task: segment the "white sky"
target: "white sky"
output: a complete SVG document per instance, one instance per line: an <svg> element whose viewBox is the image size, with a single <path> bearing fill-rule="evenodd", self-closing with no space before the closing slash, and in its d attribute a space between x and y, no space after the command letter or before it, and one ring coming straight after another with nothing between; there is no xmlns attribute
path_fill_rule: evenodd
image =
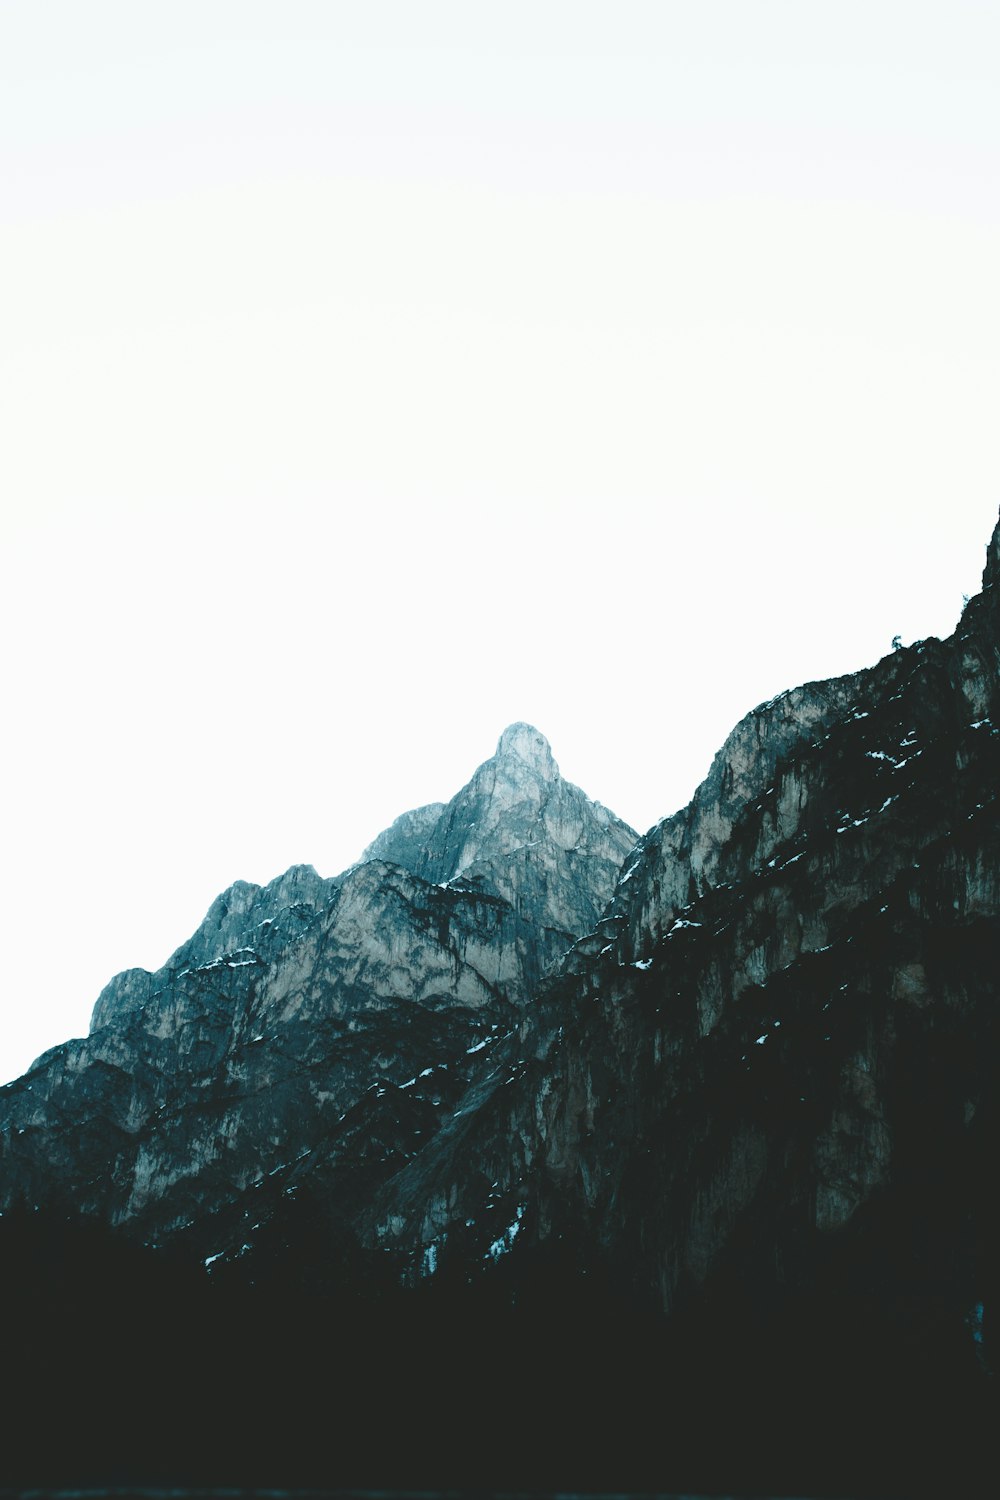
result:
<svg viewBox="0 0 1000 1500"><path fill-rule="evenodd" d="M0 627L4 655L1 1079L16 1075L45 1047L85 1031L93 998L117 969L160 965L235 877L266 881L299 860L335 874L399 811L456 792L512 719L530 719L549 736L564 773L642 830L686 801L731 725L752 705L799 681L862 667L903 639L948 633L978 579L1000 502L996 412L1000 409L1000 9L993 0L454 0L121 0L0 0Z"/></svg>

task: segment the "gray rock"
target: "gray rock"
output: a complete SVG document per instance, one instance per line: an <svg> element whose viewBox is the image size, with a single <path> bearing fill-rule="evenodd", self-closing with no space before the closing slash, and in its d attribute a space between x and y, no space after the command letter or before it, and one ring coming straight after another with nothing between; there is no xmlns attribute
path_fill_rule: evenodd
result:
<svg viewBox="0 0 1000 1500"><path fill-rule="evenodd" d="M238 951L254 952L263 944L272 956L284 936L295 937L300 926L327 905L339 879L322 879L311 865L296 865L264 887L239 880L216 898L196 932L170 956L165 965L154 974L138 968L127 970L113 978L97 998L91 1018L91 1032L119 1020L123 1014L140 1007L173 976L213 962Z"/></svg>
<svg viewBox="0 0 1000 1500"><path fill-rule="evenodd" d="M3 1201L72 1207L158 1241L187 1231L197 1241L206 1220L217 1235L220 1213L266 1181L276 1189L294 1163L323 1177L335 1216L353 1201L359 1151L369 1187L428 1140L476 1067L530 1004L540 971L564 952L607 901L633 832L560 778L547 744L537 732L519 724L503 734L497 753L450 804L402 816L345 875L325 881L309 866L296 866L264 888L238 881L214 902L196 933L155 973L130 969L110 982L96 1003L90 1037L51 1050L0 1096ZM358 1112L366 1119L377 1103L379 1139L394 1132L398 1144L387 1154L359 1135ZM387 1096L408 1126L382 1120Z"/></svg>
<svg viewBox="0 0 1000 1500"><path fill-rule="evenodd" d="M504 898L525 918L525 957L534 946L533 978L546 973L577 937L593 929L611 893L625 857L635 844L636 833L612 813L561 777L547 740L535 727L517 722L502 733L494 756L478 768L468 784L445 807L431 806L405 815L376 839L363 856L396 861L431 883L476 886Z"/></svg>

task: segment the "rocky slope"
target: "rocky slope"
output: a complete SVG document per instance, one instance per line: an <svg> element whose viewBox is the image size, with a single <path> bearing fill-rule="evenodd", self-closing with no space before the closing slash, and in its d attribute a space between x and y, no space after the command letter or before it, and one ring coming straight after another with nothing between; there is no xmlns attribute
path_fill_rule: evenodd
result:
<svg viewBox="0 0 1000 1500"><path fill-rule="evenodd" d="M239 881L214 902L199 930L155 974L133 969L112 979L95 1004L90 1036L55 1048L0 1094L0 1201L83 1212L158 1244L183 1232L214 1255L225 1245L244 1253L246 1219L261 1223L263 1198L281 1194L298 1161L323 1182L331 1218L343 1220L361 1189L388 1176L432 1135L460 1092L473 1058L515 1027L543 971L592 923L608 897L635 832L561 778L545 739L527 725L514 725L502 735L497 751L447 807L407 815L377 839L358 865L334 880L322 880L311 867L295 867L264 889Z"/></svg>
<svg viewBox="0 0 1000 1500"><path fill-rule="evenodd" d="M431 806L404 815L366 850L364 857L395 861L429 882L490 890L526 914L527 926L522 950L533 981L537 981L579 936L593 930L636 836L611 813L561 778L547 741L534 727L518 722L502 734L495 757L483 765L447 807Z"/></svg>
<svg viewBox="0 0 1000 1500"><path fill-rule="evenodd" d="M986 1362L998 1251L997 1195L984 1187L997 1142L998 1035L995 960L1000 934L1000 859L996 807L1000 752L1000 526L991 541L982 594L970 602L954 637L897 651L869 671L792 691L750 713L734 730L690 806L653 829L632 852L596 932L579 942L513 1038L496 1049L455 1119L374 1198L361 1223L368 1242L433 1262L440 1273L558 1241L572 1241L579 1264L609 1258L620 1276L672 1312L693 1304L723 1283L753 1299L811 1288L832 1257L845 1256L872 1297L887 1296L913 1339L921 1337L922 1319L943 1320Z"/></svg>

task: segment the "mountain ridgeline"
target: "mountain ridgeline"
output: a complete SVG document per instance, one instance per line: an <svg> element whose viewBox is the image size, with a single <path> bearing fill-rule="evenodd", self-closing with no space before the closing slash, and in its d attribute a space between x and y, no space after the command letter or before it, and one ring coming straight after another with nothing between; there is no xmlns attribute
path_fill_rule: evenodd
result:
<svg viewBox="0 0 1000 1500"><path fill-rule="evenodd" d="M288 1195L320 1188L333 1225L353 1226L359 1207L444 1125L488 1052L518 1029L545 973L601 915L636 833L561 777L544 738L526 725L514 725L452 803L407 814L376 840L359 863L338 878L322 880L311 867L295 867L263 889L240 881L215 900L199 930L154 974L132 969L114 978L95 1003L90 1036L51 1050L4 1094L3 1198L61 1210L65 1205L157 1246L182 1239L219 1261L252 1254L254 1241L244 1222L249 1201L260 1232Z"/></svg>
<svg viewBox="0 0 1000 1500"><path fill-rule="evenodd" d="M953 636L895 651L869 670L788 691L737 724L689 806L641 837L562 778L541 733L517 723L454 799L403 814L346 873L329 880L298 866L264 888L239 882L217 899L198 930L155 975L135 969L115 977L96 1001L90 1035L55 1048L0 1094L0 1236L7 1285L20 1288L11 1366L21 1376L60 1364L53 1398L72 1434L72 1457L44 1461L14 1441L9 1474L31 1480L744 1489L867 1496L955 1491L991 1456L998 1259L1000 837L1000 525L982 579Z"/></svg>

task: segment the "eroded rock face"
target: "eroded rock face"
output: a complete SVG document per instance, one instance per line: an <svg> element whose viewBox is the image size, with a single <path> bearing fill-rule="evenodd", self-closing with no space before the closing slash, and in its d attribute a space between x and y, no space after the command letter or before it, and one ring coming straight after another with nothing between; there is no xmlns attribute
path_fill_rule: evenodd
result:
<svg viewBox="0 0 1000 1500"><path fill-rule="evenodd" d="M366 849L365 857L396 861L429 882L477 887L494 893L526 913L526 943L533 947L531 975L536 982L561 957L577 935L592 931L614 886L624 858L635 845L636 833L613 814L561 777L547 740L531 725L516 723L502 733L495 755L478 769L470 781L447 806L434 805L404 815Z"/></svg>
<svg viewBox="0 0 1000 1500"><path fill-rule="evenodd" d="M226 955L255 953L263 941L272 954L283 946L283 937L295 938L301 925L330 901L339 881L320 878L312 866L294 866L265 887L239 880L216 898L195 934L175 952L155 975L143 969L129 969L114 977L100 994L92 1013L91 1032L113 1023L141 1007L176 975L194 971Z"/></svg>

